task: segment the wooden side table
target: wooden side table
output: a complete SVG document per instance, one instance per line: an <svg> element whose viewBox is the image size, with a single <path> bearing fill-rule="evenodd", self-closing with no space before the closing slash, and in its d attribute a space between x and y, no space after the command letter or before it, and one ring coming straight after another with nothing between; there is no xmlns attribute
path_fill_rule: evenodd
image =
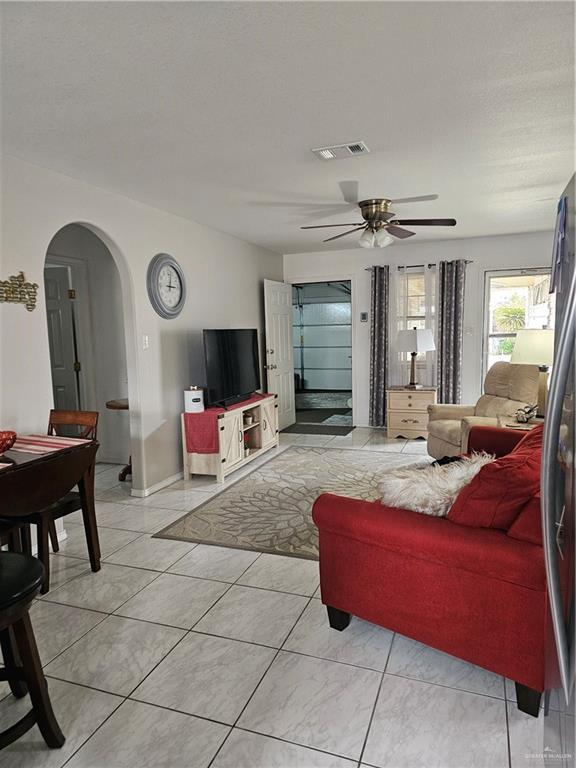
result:
<svg viewBox="0 0 576 768"><path fill-rule="evenodd" d="M540 424L544 424L544 418L540 417L535 417L526 423L522 423L516 422L512 417L501 417L499 420L499 426L511 429L515 429L521 431L529 431Z"/></svg>
<svg viewBox="0 0 576 768"><path fill-rule="evenodd" d="M428 405L436 403L437 391L435 387L423 387L419 389L409 389L402 387L394 387L387 390L387 436L391 438L403 437L409 439L422 438L427 439L428 433L427 427L428 423L428 416L427 409Z"/></svg>
<svg viewBox="0 0 576 768"><path fill-rule="evenodd" d="M127 398L123 398L106 401L106 408L112 410L129 410L129 402ZM128 464L123 467L118 476L119 482L124 482L128 476L132 477L132 472L131 457L130 455Z"/></svg>

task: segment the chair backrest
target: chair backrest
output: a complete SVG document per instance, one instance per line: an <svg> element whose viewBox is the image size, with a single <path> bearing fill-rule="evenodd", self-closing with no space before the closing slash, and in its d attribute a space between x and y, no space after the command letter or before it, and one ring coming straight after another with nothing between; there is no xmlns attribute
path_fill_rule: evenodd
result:
<svg viewBox="0 0 576 768"><path fill-rule="evenodd" d="M476 416L489 416L512 415L521 407L528 404L533 405L538 402L539 368L535 365L515 364L501 361L494 364L486 374L484 385L484 393L476 404L475 412Z"/></svg>
<svg viewBox="0 0 576 768"><path fill-rule="evenodd" d="M69 435L69 431L61 428L72 427L78 427L78 437L96 440L97 434L97 428L99 413L94 411L85 411L61 410L51 409L47 433L49 435L61 435L65 434Z"/></svg>

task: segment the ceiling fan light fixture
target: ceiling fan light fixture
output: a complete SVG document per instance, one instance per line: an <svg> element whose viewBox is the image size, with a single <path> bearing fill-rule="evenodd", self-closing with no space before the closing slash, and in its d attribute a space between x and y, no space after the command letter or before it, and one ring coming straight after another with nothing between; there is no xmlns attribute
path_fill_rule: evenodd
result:
<svg viewBox="0 0 576 768"><path fill-rule="evenodd" d="M390 235L389 235L385 229L381 229L376 232L374 236L375 246L382 248L386 247L394 243L394 238Z"/></svg>
<svg viewBox="0 0 576 768"><path fill-rule="evenodd" d="M360 237L358 241L359 247L368 248L373 248L374 246L375 238L374 234L371 229L367 228Z"/></svg>

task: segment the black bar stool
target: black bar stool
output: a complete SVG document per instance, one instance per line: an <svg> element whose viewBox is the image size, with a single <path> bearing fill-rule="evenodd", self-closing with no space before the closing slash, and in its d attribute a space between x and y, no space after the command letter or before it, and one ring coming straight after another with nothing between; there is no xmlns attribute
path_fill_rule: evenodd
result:
<svg viewBox="0 0 576 768"><path fill-rule="evenodd" d="M65 740L51 706L45 677L43 672L29 615L30 604L40 590L44 577L43 567L39 560L26 555L10 552L0 552L0 645L4 661L4 668L0 670L0 680L8 681L13 695L20 698L29 693L33 709L11 727L0 733L0 750L9 745L37 724L46 744L52 748L62 747Z"/></svg>

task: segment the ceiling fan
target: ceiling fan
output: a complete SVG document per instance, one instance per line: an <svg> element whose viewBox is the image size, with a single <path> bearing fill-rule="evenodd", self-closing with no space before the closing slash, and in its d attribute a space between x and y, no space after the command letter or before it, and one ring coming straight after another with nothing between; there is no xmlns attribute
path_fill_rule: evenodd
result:
<svg viewBox="0 0 576 768"><path fill-rule="evenodd" d="M322 242L329 242L362 230L358 243L362 247L368 248L375 247L386 247L394 242L394 238L405 239L417 234L403 227L408 226L456 226L456 220L452 218L440 219L397 219L395 213L390 210L390 205L413 202L420 202L437 199L438 195L429 195L398 199L376 198L357 201L358 182L340 182L345 201L350 205L358 206L364 221L355 223L316 225L301 226L301 229L309 229L339 227L353 227L345 232L327 238Z"/></svg>

